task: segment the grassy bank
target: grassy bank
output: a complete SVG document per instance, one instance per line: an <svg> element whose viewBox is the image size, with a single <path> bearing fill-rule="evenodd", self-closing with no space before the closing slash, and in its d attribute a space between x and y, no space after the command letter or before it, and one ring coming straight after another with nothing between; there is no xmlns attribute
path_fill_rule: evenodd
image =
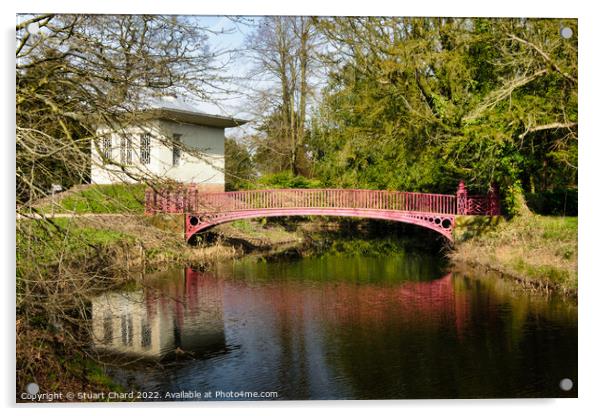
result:
<svg viewBox="0 0 602 416"><path fill-rule="evenodd" d="M142 214L144 211L144 201L146 185L142 184L115 184L99 185L95 184L93 185L79 185L61 193L41 199L34 206L41 211L45 213L119 213Z"/></svg>
<svg viewBox="0 0 602 416"><path fill-rule="evenodd" d="M141 216L89 217L57 218L51 221L39 220L19 220L17 224L16 254L17 258L16 269L16 337L17 393L23 392L27 383L36 382L40 387L40 392L94 391L99 392L116 391L116 387L103 375L102 364L89 348L90 333L87 323L90 317L88 299L97 293L119 287L140 276L143 271L179 262L204 263L219 255L231 255L231 249L217 246L210 249L194 249L184 244L181 231L175 234L166 227L160 228L149 223L149 219Z"/></svg>
<svg viewBox="0 0 602 416"><path fill-rule="evenodd" d="M487 267L539 287L548 288L574 296L577 292L577 259L578 255L577 238L578 221L576 217L551 217L528 214L518 216L491 229L484 229L479 233L464 240L457 241L454 250L450 255L452 261Z"/></svg>
<svg viewBox="0 0 602 416"><path fill-rule="evenodd" d="M17 224L16 255L17 316L16 327L17 391L19 395L28 383L35 382L40 386L40 392L94 391L98 392L119 391L103 374L102 362L90 348L90 329L87 324L90 318L89 299L100 292L119 288L143 277L145 272L180 265L205 266L215 261L239 255L244 251L228 242L232 239L252 242L251 247L245 247L245 251L255 248L261 249L298 241L298 235L277 225L254 222L239 222L215 227L211 243L192 246L185 243L183 236L183 217L179 215L160 215L149 217L138 214L121 214L111 213L42 220L20 219Z"/></svg>

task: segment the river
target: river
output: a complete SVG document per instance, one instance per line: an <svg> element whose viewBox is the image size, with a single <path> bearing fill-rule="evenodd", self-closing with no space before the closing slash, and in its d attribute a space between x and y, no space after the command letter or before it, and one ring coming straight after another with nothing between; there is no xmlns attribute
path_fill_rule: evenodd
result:
<svg viewBox="0 0 602 416"><path fill-rule="evenodd" d="M209 273L180 268L144 277L144 284L131 290L103 294L92 301L95 347L105 355L127 357L127 361L108 368L111 377L139 392L140 398L148 400L400 399L449 398L577 397L577 307L572 301L525 291L496 276L472 275L449 268L437 255L403 252L384 255L326 254L310 257L266 261L250 258L219 263ZM558 387L561 380L569 378L574 384L568 392Z"/></svg>

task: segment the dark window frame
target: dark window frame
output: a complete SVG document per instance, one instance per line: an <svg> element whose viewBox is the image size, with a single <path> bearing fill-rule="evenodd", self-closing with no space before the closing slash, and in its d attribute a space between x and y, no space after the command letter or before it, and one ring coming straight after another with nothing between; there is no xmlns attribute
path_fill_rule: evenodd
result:
<svg viewBox="0 0 602 416"><path fill-rule="evenodd" d="M103 160L103 163L106 163L112 159L112 137L110 136L104 136L101 140L101 152Z"/></svg>
<svg viewBox="0 0 602 416"><path fill-rule="evenodd" d="M121 136L120 145L120 161L122 165L131 165L133 161L133 147L132 140L131 136Z"/></svg>
<svg viewBox="0 0 602 416"><path fill-rule="evenodd" d="M182 152L181 153L182 147L181 148L182 142L182 134L174 133L172 136L173 141L172 156L172 166L178 166L181 164Z"/></svg>
<svg viewBox="0 0 602 416"><path fill-rule="evenodd" d="M145 133L140 136L140 163L144 165L150 164L151 160L151 137L150 133Z"/></svg>

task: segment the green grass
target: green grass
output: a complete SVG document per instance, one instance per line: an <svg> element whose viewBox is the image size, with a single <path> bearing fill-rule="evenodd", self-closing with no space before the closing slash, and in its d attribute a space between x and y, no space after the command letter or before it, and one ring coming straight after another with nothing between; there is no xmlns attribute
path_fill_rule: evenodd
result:
<svg viewBox="0 0 602 416"><path fill-rule="evenodd" d="M99 386L106 389L111 392L117 392L122 393L127 391L121 385L117 383L109 376L108 376L98 364L89 359L84 362L84 367L86 371L88 380L92 386Z"/></svg>
<svg viewBox="0 0 602 416"><path fill-rule="evenodd" d="M145 185L141 184L112 184L110 185L90 185L80 190L77 190L58 200L58 206L47 205L41 208L45 212L51 212L54 208L54 212L95 213L144 213L144 201Z"/></svg>
<svg viewBox="0 0 602 416"><path fill-rule="evenodd" d="M518 216L509 221L501 224L494 229L486 231L464 241L458 242L452 259L484 265L511 275L522 277L526 280L539 282L545 285L553 286L562 291L576 293L578 285L577 274L578 244L578 217L557 217L533 215Z"/></svg>
<svg viewBox="0 0 602 416"><path fill-rule="evenodd" d="M233 228L246 234L253 236L257 236L258 234L256 230L258 227L258 225L250 222L249 220L237 220L230 223L232 227Z"/></svg>
<svg viewBox="0 0 602 416"><path fill-rule="evenodd" d="M119 231L80 226L75 224L71 218L57 218L53 220L56 228L48 222L40 220L21 221L18 225L16 236L16 257L17 277L26 276L34 270L39 271L43 269L51 268L63 259L75 260L97 255L99 249L106 248L116 244L123 244L133 242L135 237Z"/></svg>
<svg viewBox="0 0 602 416"><path fill-rule="evenodd" d="M253 240L255 243L260 242L265 245L276 245L298 240L301 237L294 231L287 231L282 225L275 223L270 223L266 218L254 220L238 220L223 224L218 227L219 232L225 237L234 238L239 238Z"/></svg>

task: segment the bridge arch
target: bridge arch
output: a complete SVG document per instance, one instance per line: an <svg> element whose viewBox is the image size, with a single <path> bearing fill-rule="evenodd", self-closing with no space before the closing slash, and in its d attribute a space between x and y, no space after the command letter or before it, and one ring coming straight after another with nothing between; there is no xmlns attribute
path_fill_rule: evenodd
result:
<svg viewBox="0 0 602 416"><path fill-rule="evenodd" d="M453 228L455 224L455 218L454 214L384 210L348 208L331 209L327 208L311 208L279 209L265 209L246 210L207 214L186 214L185 241L190 241L193 236L198 233L220 224L242 219L248 219L268 217L297 216L329 216L350 217L385 220L393 221L415 225L432 230L444 236L448 241L453 242Z"/></svg>
<svg viewBox="0 0 602 416"><path fill-rule="evenodd" d="M149 215L157 213L186 213L185 235L187 242L195 234L216 225L240 219L285 216L339 216L388 220L417 225L434 231L452 241L456 215L500 215L499 195L495 186L491 187L487 195L469 196L463 182L460 182L456 195L376 190L348 189L270 189L228 192L204 192L194 185L174 187L159 190L148 188L145 194L145 213Z"/></svg>

